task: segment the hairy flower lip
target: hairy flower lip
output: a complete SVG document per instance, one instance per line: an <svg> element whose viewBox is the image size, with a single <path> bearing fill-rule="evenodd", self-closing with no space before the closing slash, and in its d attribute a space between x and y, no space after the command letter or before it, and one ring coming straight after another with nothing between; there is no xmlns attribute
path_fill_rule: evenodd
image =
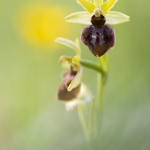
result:
<svg viewBox="0 0 150 150"><path fill-rule="evenodd" d="M60 85L58 91L58 99L64 101L68 101L72 100L76 98L80 90L80 88L81 84L80 84L75 88L70 91L67 90L68 87L71 82L74 78L76 75L78 73L72 70L72 66L70 70L70 71L65 72L62 77L63 77L62 83Z"/></svg>
<svg viewBox="0 0 150 150"><path fill-rule="evenodd" d="M82 31L81 37L81 41L87 46L94 56L99 57L100 57L105 54L108 50L114 46L115 42L115 33L112 27L113 26L107 25L102 25L102 27L101 28L97 28L92 25L88 26L86 26Z"/></svg>

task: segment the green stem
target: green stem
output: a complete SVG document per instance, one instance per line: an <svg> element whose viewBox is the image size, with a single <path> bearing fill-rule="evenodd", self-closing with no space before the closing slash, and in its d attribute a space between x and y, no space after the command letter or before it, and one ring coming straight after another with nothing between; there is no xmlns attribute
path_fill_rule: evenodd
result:
<svg viewBox="0 0 150 150"><path fill-rule="evenodd" d="M100 73L100 74L104 74L105 76L105 72L100 65L98 65L95 63L91 61L87 60L85 60L81 59L80 61L81 65L87 68L91 69Z"/></svg>
<svg viewBox="0 0 150 150"><path fill-rule="evenodd" d="M85 134L88 140L90 135L94 135L95 136L99 132L97 126L98 128L100 124L101 126L102 121L102 117L103 101L103 96L105 83L107 75L107 62L105 54L103 57L98 58L98 62L97 64L88 60L85 60L81 59L80 61L81 65L85 67L93 70L98 72L97 81L97 96L92 101L91 110L90 121L90 129L86 124L87 120L86 119L87 117L85 113L85 110L83 110L83 106L79 106L78 111L80 118L80 120L82 124ZM92 132L93 134L90 133Z"/></svg>
<svg viewBox="0 0 150 150"><path fill-rule="evenodd" d="M97 125L98 128L96 129L100 129L96 131L98 132L96 133L100 134L100 130L101 124L102 126L102 122L103 116L102 118L103 112L103 100L104 90L106 82L107 72L107 62L106 55L103 56L99 58L98 59L98 64L101 65L102 69L104 70L105 74L99 74L98 72L97 77L97 93L96 102L95 102L96 104L95 109L96 109Z"/></svg>
<svg viewBox="0 0 150 150"><path fill-rule="evenodd" d="M102 113L103 105L103 98L105 83L106 83L107 73L106 74L107 70L108 65L107 62L107 56L105 55L103 56L98 58L98 64L101 65L102 68L105 73L105 74L100 74L102 75L98 74L97 80L98 84L97 90L98 88L97 93L97 108L100 113Z"/></svg>
<svg viewBox="0 0 150 150"><path fill-rule="evenodd" d="M95 104L98 111L100 111L102 108L102 102L104 90L104 86L106 81L107 75L107 64L106 55L103 56L98 58L98 62L97 64L91 61L87 60L85 60L81 59L80 61L81 65L85 67L93 70L98 72L97 83L98 83L97 88L97 97L96 104Z"/></svg>
<svg viewBox="0 0 150 150"><path fill-rule="evenodd" d="M80 103L78 106L78 112L79 118L83 128L84 132L85 135L87 140L89 141L90 136L89 133L88 122L86 113L86 109L84 104Z"/></svg>
<svg viewBox="0 0 150 150"><path fill-rule="evenodd" d="M98 75L97 80L97 84L98 82L97 89L97 100L96 104L98 112L101 113L102 113L103 105L103 98L104 92L105 82L106 78L105 80L106 77L103 75L98 74L97 77Z"/></svg>

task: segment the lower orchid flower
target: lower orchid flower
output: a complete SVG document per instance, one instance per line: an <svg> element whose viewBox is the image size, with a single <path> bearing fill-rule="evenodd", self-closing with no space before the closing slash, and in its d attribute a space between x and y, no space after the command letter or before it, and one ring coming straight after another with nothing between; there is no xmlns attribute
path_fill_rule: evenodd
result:
<svg viewBox="0 0 150 150"><path fill-rule="evenodd" d="M90 101L92 98L91 99L91 94L88 89L86 85L82 83L83 70L80 64L81 53L78 40L75 41L77 42L73 42L69 40L62 38L57 38L56 41L58 43L66 46L76 51L76 55L74 57L62 56L61 56L59 61L62 62L67 62L69 65L69 70L63 73L62 77L62 81L59 87L58 92L58 99L65 103L66 107L67 110L71 110L77 107L78 105L78 104Z"/></svg>

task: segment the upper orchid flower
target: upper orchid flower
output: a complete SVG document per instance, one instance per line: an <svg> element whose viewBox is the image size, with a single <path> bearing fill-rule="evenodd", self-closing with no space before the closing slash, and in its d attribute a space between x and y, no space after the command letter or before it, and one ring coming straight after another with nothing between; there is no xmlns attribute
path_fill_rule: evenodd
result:
<svg viewBox="0 0 150 150"><path fill-rule="evenodd" d="M77 1L83 8L87 10L87 11L78 12L71 14L70 15L66 17L66 21L75 23L79 23L88 25L90 26L86 26L82 31L81 36L81 41L87 46L94 56L99 57L100 57L106 53L110 48L114 47L115 43L115 33L113 29L114 28L109 25L112 25L117 24L129 21L129 16L126 15L119 12L114 11L110 11L110 9L114 6L117 1L118 0L107 0L107 1L103 3L103 0L95 0L91 1L87 0L77 0Z"/></svg>
<svg viewBox="0 0 150 150"><path fill-rule="evenodd" d="M71 14L66 17L66 21L74 23L77 23L89 25L91 24L91 17L97 8L99 8L101 13L105 16L106 20L106 22L105 24L113 25L122 23L126 22L130 20L130 17L120 12L114 11L109 11L114 7L115 3L119 0L108 0L105 2L102 1L104 0L91 0L93 1L85 0L77 0L77 2L87 11L76 12Z"/></svg>

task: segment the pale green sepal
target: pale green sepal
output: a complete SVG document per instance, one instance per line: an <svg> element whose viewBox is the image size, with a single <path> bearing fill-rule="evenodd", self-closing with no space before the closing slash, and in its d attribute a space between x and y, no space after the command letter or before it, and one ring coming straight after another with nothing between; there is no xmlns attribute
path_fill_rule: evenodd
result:
<svg viewBox="0 0 150 150"><path fill-rule="evenodd" d="M62 56L59 58L59 62L63 62L66 61L71 64L72 64L72 59L70 57L66 56Z"/></svg>
<svg viewBox="0 0 150 150"><path fill-rule="evenodd" d="M77 0L77 4L78 3L86 10L91 13L93 12L93 11L96 7L93 3L88 0Z"/></svg>
<svg viewBox="0 0 150 150"><path fill-rule="evenodd" d="M80 44L80 42L78 38L76 38L75 41L76 45L77 45L79 50L81 51Z"/></svg>
<svg viewBox="0 0 150 150"><path fill-rule="evenodd" d="M102 4L101 8L104 13L107 14L111 8L113 8L115 4L118 0L107 0L106 2Z"/></svg>
<svg viewBox="0 0 150 150"><path fill-rule="evenodd" d="M79 58L80 60L81 54L80 42L78 38L75 39L76 46L77 46L79 51L77 55Z"/></svg>
<svg viewBox="0 0 150 150"><path fill-rule="evenodd" d="M69 91L70 91L75 88L80 84L82 80L83 72L82 67L80 67L80 69L74 78L69 85L67 89Z"/></svg>
<svg viewBox="0 0 150 150"><path fill-rule="evenodd" d="M66 21L69 22L82 24L86 25L90 25L91 24L90 20L91 16L91 14L86 11L83 11L79 12L73 13L65 17Z"/></svg>
<svg viewBox="0 0 150 150"><path fill-rule="evenodd" d="M103 0L94 0L94 3L98 9L103 3Z"/></svg>
<svg viewBox="0 0 150 150"><path fill-rule="evenodd" d="M65 69L69 69L71 64L72 64L72 59L70 57L66 56L61 56L59 59L60 64L61 62L61 67Z"/></svg>
<svg viewBox="0 0 150 150"><path fill-rule="evenodd" d="M114 25L122 23L127 22L130 20L130 17L122 13L114 11L109 11L108 15L107 13L106 16L106 24Z"/></svg>
<svg viewBox="0 0 150 150"><path fill-rule="evenodd" d="M54 41L60 44L68 47L74 50L76 50L74 51L78 54L76 55L80 55L80 51L78 45L74 42L70 40L63 38L59 37L61 38L58 38Z"/></svg>

